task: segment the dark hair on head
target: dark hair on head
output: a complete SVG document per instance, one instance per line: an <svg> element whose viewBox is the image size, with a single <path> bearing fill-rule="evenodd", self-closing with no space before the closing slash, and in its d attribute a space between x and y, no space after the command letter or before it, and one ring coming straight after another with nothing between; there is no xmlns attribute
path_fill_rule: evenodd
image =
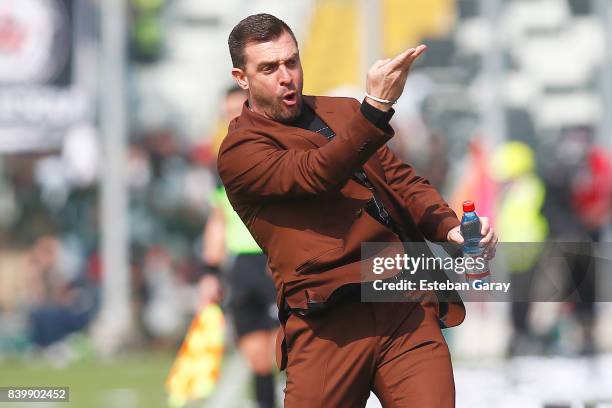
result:
<svg viewBox="0 0 612 408"><path fill-rule="evenodd" d="M281 36L284 31L288 32L296 43L297 43L294 33L286 23L272 15L264 13L251 15L240 21L232 30L229 36L228 41L229 49L232 62L234 68L244 69L245 63L244 49L247 44L253 42L257 43L271 41Z"/></svg>

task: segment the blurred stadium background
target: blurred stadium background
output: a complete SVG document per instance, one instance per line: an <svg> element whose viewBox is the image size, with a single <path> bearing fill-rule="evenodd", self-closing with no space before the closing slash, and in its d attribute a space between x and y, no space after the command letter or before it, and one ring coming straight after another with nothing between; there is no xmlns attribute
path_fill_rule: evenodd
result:
<svg viewBox="0 0 612 408"><path fill-rule="evenodd" d="M503 240L610 242L612 119L612 0L11 0L0 0L0 386L54 385L71 387L71 407L165 407L164 383L175 355L198 306L197 282L201 268L201 237L215 183L214 147L227 124L222 122L221 101L231 82L227 36L233 25L249 14L266 11L283 19L294 29L300 43L305 76L305 93L363 97L365 73L372 62L422 42L430 48L414 69L394 115L394 150L431 180L458 211L462 199L475 198L479 212L496 220ZM612 304L536 303L528 310L516 310L508 303L468 303L468 318L462 326L446 333L454 355L458 407L612 407ZM245 365L234 350L230 334L220 384L210 400L192 406L231 407L253 406ZM597 267L601 273L610 266L610 245L601 245ZM508 266L517 275L541 267L542 261L532 260L530 265ZM513 224L519 214L529 222Z"/></svg>

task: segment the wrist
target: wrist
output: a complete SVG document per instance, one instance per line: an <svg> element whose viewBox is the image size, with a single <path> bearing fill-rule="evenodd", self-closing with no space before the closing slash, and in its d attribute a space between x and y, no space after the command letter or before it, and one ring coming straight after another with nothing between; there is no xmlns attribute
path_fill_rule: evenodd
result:
<svg viewBox="0 0 612 408"><path fill-rule="evenodd" d="M366 95L365 100L372 106L384 112L388 112L392 107L392 103L383 103L373 99L370 96Z"/></svg>
<svg viewBox="0 0 612 408"><path fill-rule="evenodd" d="M377 108L370 104L370 103L365 97L361 105L360 110L364 117L371 123L381 130L387 133L392 133L392 129L389 124L390 120L394 113L394 111L392 108L388 111L383 111Z"/></svg>

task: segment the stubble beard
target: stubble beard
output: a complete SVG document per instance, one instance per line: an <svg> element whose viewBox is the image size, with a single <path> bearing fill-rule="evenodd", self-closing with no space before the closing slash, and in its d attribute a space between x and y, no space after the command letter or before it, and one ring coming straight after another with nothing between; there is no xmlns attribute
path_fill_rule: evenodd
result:
<svg viewBox="0 0 612 408"><path fill-rule="evenodd" d="M293 121L302 114L303 100L300 92L298 95L297 103L294 107L285 106L282 99L277 97L269 98L258 95L252 95L253 99L258 107L264 112L266 116L275 121L283 123L288 123Z"/></svg>

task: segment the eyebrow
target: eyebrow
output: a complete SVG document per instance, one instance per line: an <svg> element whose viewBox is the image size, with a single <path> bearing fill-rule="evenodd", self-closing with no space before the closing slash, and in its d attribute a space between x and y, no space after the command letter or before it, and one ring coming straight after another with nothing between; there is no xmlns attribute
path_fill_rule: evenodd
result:
<svg viewBox="0 0 612 408"><path fill-rule="evenodd" d="M264 61L258 64L257 66L257 70L259 70L268 65L278 65L279 61L280 60L277 60L273 61ZM293 59L298 57L299 55L299 51L297 51L288 58L285 61Z"/></svg>

